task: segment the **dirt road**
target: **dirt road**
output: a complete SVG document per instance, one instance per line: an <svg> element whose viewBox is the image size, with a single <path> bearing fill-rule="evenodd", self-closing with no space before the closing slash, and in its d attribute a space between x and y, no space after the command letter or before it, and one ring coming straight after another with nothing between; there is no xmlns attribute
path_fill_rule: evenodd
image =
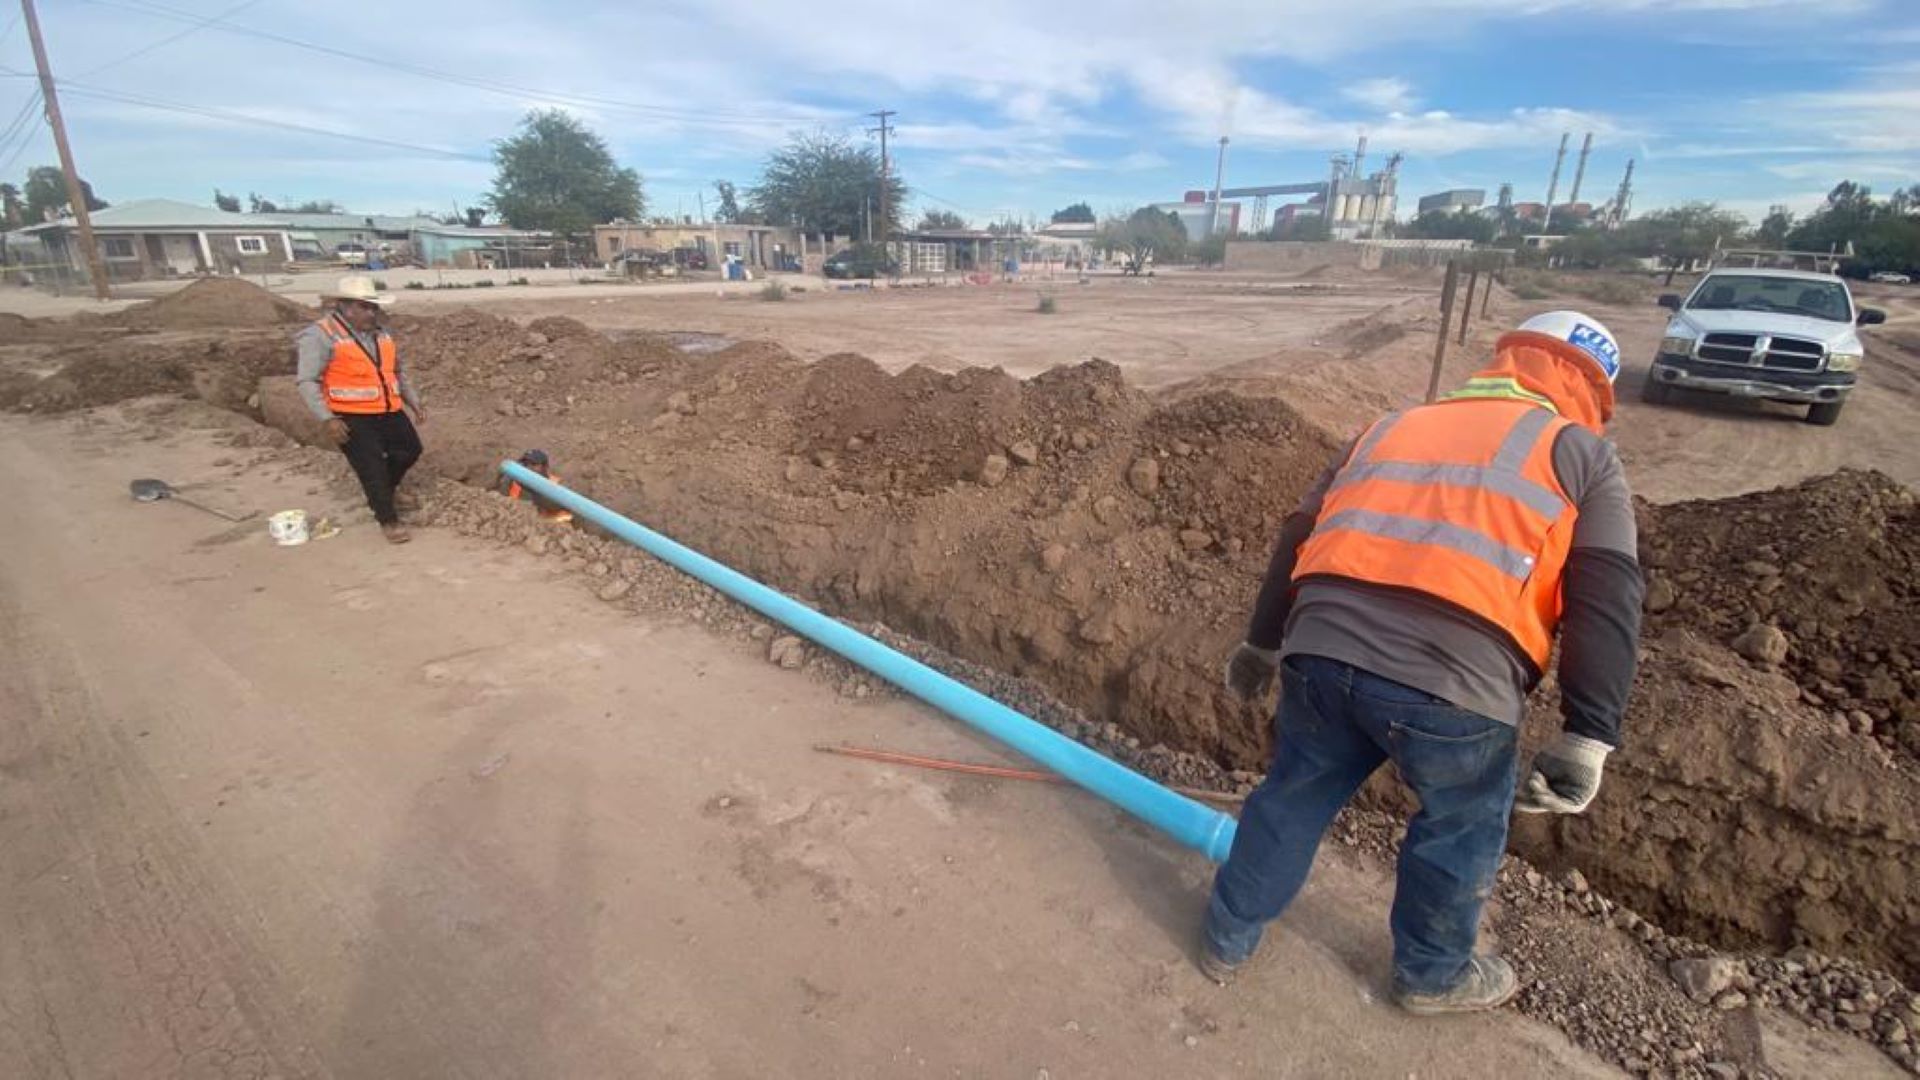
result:
<svg viewBox="0 0 1920 1080"><path fill-rule="evenodd" d="M704 632L602 606L531 555L428 529L408 548L389 548L364 524L297 549L271 547L258 521L234 529L185 507L129 502L127 479L158 474L221 506L339 512L351 501L289 466L286 452L224 448L211 431L230 421L202 405L172 404L53 419L0 418L0 486L14 510L0 522L0 779L0 1070L11 1076L1156 1076L1603 1075L1556 1032L1514 1015L1418 1022L1385 1005L1385 880L1331 853L1242 986L1221 992L1195 974L1187 955L1208 877L1205 865L1080 794L824 759L810 745L842 740L978 759L992 754L950 722L895 699L855 702Z"/></svg>

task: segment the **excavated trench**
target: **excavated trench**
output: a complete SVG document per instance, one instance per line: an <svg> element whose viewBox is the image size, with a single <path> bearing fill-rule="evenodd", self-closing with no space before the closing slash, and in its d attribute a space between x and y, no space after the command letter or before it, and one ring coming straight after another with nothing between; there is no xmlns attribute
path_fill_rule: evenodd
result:
<svg viewBox="0 0 1920 1080"><path fill-rule="evenodd" d="M1033 681L1090 716L1111 720L1142 742L1198 753L1229 769L1260 770L1269 751L1267 717L1228 698L1218 685L1219 662L1238 635L1277 524L1338 445L1282 401L1196 385L1147 396L1098 360L1019 382L996 370L886 372L856 355L803 364L773 345L746 343L690 354L661 339L612 340L566 318L523 326L472 312L396 320L405 355L433 408L426 468L484 486L501 458L533 445L548 450L567 482L619 510L838 616L884 623L975 663ZM1597 805L1582 818L1517 821L1514 847L1545 866L1578 866L1605 891L1674 930L1730 946L1807 944L1920 979L1920 720L1913 584L1920 548L1913 495L1877 474L1841 473L1777 492L1643 510L1643 557L1652 578L1646 651L1622 750ZM299 438L309 435L291 386L283 312L268 326L194 339L97 336L60 346L62 373L0 380L0 406L51 410L171 389L249 411ZM1536 732L1552 724L1552 686L1538 697ZM1402 798L1388 778L1368 790L1381 805ZM1754 646L1777 630L1784 657ZM241 392L250 376L263 375L256 398Z"/></svg>

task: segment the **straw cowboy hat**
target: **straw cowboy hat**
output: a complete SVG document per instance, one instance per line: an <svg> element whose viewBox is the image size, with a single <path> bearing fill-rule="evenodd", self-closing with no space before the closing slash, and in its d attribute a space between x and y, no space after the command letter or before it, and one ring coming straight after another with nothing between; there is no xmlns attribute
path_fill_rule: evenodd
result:
<svg viewBox="0 0 1920 1080"><path fill-rule="evenodd" d="M348 275L339 279L334 290L321 292L321 300L344 300L362 302L384 307L392 301L392 296L378 292L372 277L361 275Z"/></svg>

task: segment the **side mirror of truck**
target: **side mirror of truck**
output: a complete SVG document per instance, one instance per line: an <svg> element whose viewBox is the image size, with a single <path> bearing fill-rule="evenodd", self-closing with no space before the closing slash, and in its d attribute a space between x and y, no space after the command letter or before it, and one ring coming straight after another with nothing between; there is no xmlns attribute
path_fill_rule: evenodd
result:
<svg viewBox="0 0 1920 1080"><path fill-rule="evenodd" d="M1657 301L1658 306L1678 312L1682 305L1682 298L1677 294L1668 293L1660 295Z"/></svg>
<svg viewBox="0 0 1920 1080"><path fill-rule="evenodd" d="M1884 310L1873 308L1861 308L1858 314L1857 321L1858 325L1873 325L1885 323L1887 317Z"/></svg>

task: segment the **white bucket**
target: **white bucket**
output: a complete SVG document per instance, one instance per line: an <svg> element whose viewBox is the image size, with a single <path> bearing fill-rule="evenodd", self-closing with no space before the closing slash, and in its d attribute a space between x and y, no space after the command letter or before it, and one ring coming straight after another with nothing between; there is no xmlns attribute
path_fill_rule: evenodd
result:
<svg viewBox="0 0 1920 1080"><path fill-rule="evenodd" d="M283 546L292 546L306 543L309 538L307 516L304 510L294 509L276 512L268 519L268 530L270 535L277 544Z"/></svg>

